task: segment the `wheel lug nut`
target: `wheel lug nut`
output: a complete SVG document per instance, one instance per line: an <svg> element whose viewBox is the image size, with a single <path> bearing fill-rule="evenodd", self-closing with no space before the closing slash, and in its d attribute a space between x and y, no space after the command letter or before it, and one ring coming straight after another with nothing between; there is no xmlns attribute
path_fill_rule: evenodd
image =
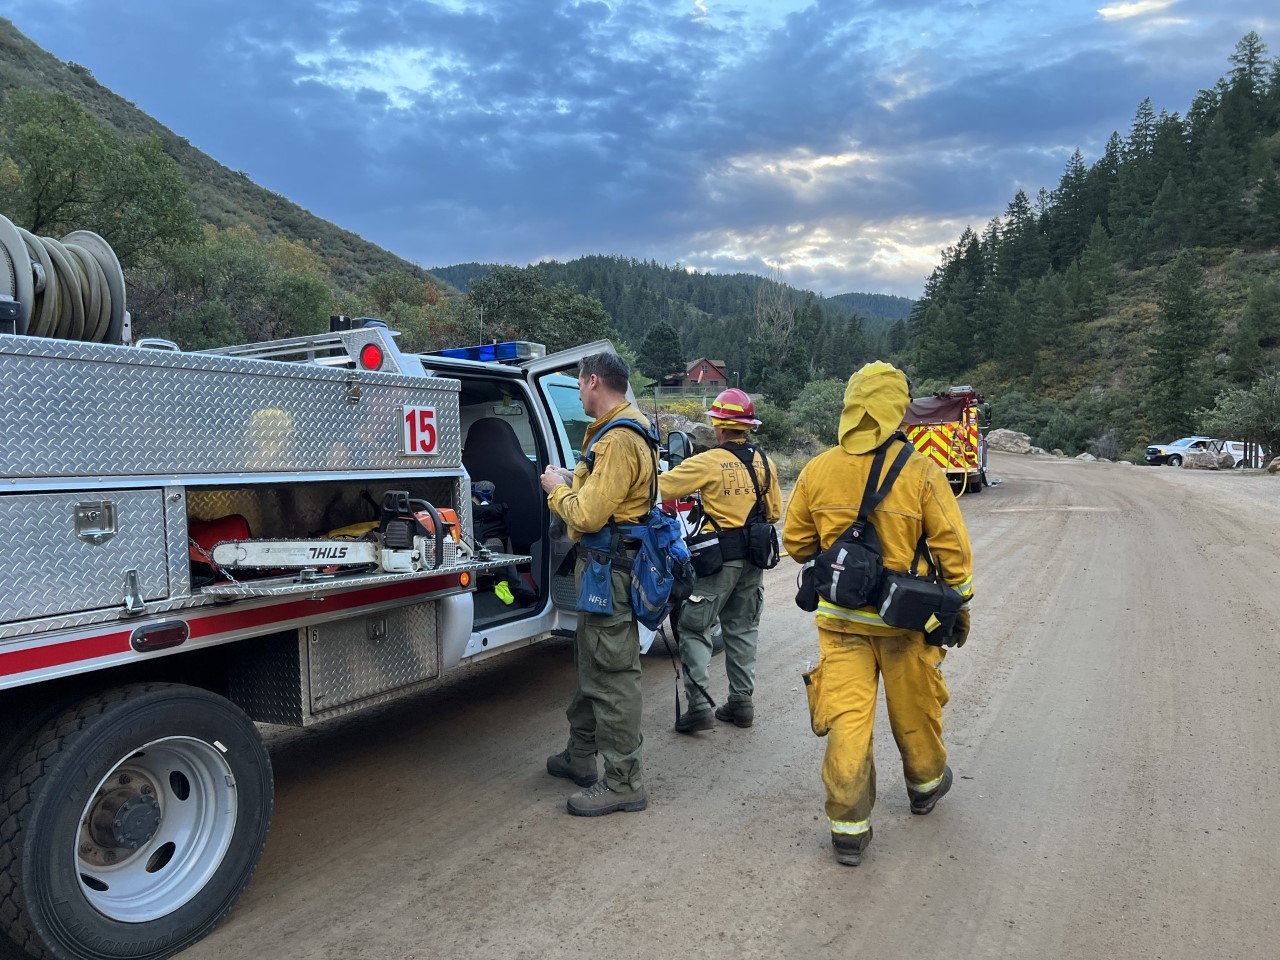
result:
<svg viewBox="0 0 1280 960"><path fill-rule="evenodd" d="M104 860L108 863L112 863L116 861L117 857L116 853L113 851L104 851Z"/></svg>
<svg viewBox="0 0 1280 960"><path fill-rule="evenodd" d="M132 782L132 778L127 774L121 774L118 782L122 785L126 785Z"/></svg>
<svg viewBox="0 0 1280 960"><path fill-rule="evenodd" d="M152 787L149 785L143 785L140 789L140 793L145 796L150 796L153 791Z"/></svg>
<svg viewBox="0 0 1280 960"><path fill-rule="evenodd" d="M79 846L79 851L82 855L86 856L90 855L93 851L93 845L86 843Z"/></svg>

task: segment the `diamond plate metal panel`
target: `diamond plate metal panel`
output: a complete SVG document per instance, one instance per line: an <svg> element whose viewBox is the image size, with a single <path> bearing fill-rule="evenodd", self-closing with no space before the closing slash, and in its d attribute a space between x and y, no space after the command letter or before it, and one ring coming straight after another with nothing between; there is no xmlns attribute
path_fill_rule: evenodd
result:
<svg viewBox="0 0 1280 960"><path fill-rule="evenodd" d="M284 632L241 643L237 649L238 655L230 658L230 697L253 721L294 726L303 726L307 718L307 699L304 679L305 637L308 631L304 629Z"/></svg>
<svg viewBox="0 0 1280 960"><path fill-rule="evenodd" d="M0 403L13 412L0 455L0 477L14 479L185 476L225 473L354 472L396 469L409 471L460 470L462 438L458 408L458 382L449 379L363 372L307 364L6 336L0 344ZM434 406L438 431L436 456L402 456L402 419L405 406Z"/></svg>
<svg viewBox="0 0 1280 960"><path fill-rule="evenodd" d="M427 602L393 609L377 615L313 626L307 630L307 648L312 714L319 715L326 711L438 676L440 671L435 604Z"/></svg>
<svg viewBox="0 0 1280 960"><path fill-rule="evenodd" d="M135 570L143 600L158 600L169 596L169 553L166 542L163 492L159 490L98 491L79 493L0 496L0 622L7 623L41 617L124 606L126 571ZM89 543L77 536L76 505L99 502L114 505L116 532L101 543Z"/></svg>

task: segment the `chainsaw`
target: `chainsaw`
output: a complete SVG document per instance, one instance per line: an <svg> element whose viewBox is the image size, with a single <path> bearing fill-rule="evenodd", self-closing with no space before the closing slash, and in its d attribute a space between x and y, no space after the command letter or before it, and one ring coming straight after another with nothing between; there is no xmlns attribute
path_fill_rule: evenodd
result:
<svg viewBox="0 0 1280 960"><path fill-rule="evenodd" d="M374 569L387 573L414 573L438 568L445 562L445 540L458 544L457 519L445 520L432 504L424 500L410 499L407 491L389 491L384 494L378 526L359 540L314 539L244 540L222 541L213 546L212 561L218 568L241 569L339 568L351 566Z"/></svg>

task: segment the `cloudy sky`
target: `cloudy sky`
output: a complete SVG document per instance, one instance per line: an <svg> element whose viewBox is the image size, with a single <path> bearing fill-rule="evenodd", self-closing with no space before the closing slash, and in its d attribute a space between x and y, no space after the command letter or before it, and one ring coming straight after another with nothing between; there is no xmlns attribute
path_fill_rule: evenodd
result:
<svg viewBox="0 0 1280 960"><path fill-rule="evenodd" d="M775 273L791 284L830 295L854 291L917 296L942 247L1003 211L1017 188L1054 187L1075 148L1092 164L1113 129L1126 134L1138 103L1149 95L1156 108L1184 113L1196 93L1227 73L1234 44L1252 28L1280 55L1280 4L1273 0L1140 0L1107 4L1016 0L253 0L3 0L0 12L56 57L84 64L104 83L226 165L318 214L426 267L469 261L525 263L597 253L616 254L719 272Z"/></svg>

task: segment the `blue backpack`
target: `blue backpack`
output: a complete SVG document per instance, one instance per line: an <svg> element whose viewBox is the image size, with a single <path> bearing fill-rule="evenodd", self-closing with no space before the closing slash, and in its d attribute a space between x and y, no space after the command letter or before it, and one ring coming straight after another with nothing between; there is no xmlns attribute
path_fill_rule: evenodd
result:
<svg viewBox="0 0 1280 960"><path fill-rule="evenodd" d="M660 442L655 428L648 429L638 421L628 418L617 418L604 425L586 446L583 459L589 471L594 467L593 445L610 429L621 426L637 431L654 451L654 470L650 495L654 503L646 519L636 524L620 524L611 518L607 527L597 533L584 536L582 543L592 553L592 562L598 564L607 552L608 562L630 568L632 606L638 621L650 629L657 630L677 604L688 598L696 580L689 551L684 542L680 523L677 517L664 511L657 502L657 452ZM636 556L632 561L621 547L623 538L640 542ZM606 611L594 607L590 612L612 612L611 598Z"/></svg>

